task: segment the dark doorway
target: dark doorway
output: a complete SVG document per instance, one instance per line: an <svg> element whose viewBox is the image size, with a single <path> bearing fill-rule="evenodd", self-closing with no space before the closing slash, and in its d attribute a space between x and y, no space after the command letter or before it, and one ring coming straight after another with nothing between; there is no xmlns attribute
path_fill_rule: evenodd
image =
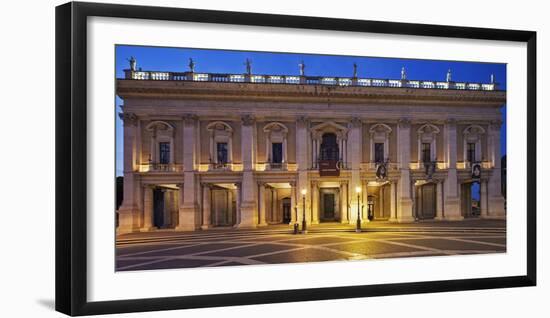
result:
<svg viewBox="0 0 550 318"><path fill-rule="evenodd" d="M416 192L416 217L419 219L431 219L435 218L436 214L436 185L433 183L428 183L417 187Z"/></svg>
<svg viewBox="0 0 550 318"><path fill-rule="evenodd" d="M164 191L161 189L157 188L153 190L153 200L154 222L154 226L158 228L163 228L165 224L164 215Z"/></svg>
<svg viewBox="0 0 550 318"><path fill-rule="evenodd" d="M466 218L479 217L481 213L481 204L480 187L479 182L474 182L466 183L461 185L461 208L462 216Z"/></svg>
<svg viewBox="0 0 550 318"><path fill-rule="evenodd" d="M289 198L285 198L282 200L283 214L283 223L290 223L291 221L291 199Z"/></svg>
<svg viewBox="0 0 550 318"><path fill-rule="evenodd" d="M334 193L324 193L323 196L323 205L324 209L323 214L323 219L328 220L334 220L335 216L335 197Z"/></svg>
<svg viewBox="0 0 550 318"><path fill-rule="evenodd" d="M320 146L320 160L337 161L339 160L339 150L335 133L325 133L322 137L322 142Z"/></svg>
<svg viewBox="0 0 550 318"><path fill-rule="evenodd" d="M282 143L272 143L272 163L282 163L283 157L282 152L283 148L282 147Z"/></svg>

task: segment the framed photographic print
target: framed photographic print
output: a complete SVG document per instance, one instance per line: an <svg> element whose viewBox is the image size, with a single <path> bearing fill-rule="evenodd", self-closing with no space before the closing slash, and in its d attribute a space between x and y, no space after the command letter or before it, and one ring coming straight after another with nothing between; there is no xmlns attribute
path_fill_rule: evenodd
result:
<svg viewBox="0 0 550 318"><path fill-rule="evenodd" d="M70 315L84 315L496 288L536 285L536 168L535 164L536 32L187 9L71 2L56 8L56 309Z"/></svg>

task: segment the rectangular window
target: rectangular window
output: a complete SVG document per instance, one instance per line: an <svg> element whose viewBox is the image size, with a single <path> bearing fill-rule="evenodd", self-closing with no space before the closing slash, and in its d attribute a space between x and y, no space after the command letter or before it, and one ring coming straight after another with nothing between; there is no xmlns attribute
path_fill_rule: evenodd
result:
<svg viewBox="0 0 550 318"><path fill-rule="evenodd" d="M170 162L170 143L168 142L160 142L159 145L159 163L162 164L169 164Z"/></svg>
<svg viewBox="0 0 550 318"><path fill-rule="evenodd" d="M431 144L429 143L422 143L422 161L428 163L426 162L431 162Z"/></svg>
<svg viewBox="0 0 550 318"><path fill-rule="evenodd" d="M475 149L476 144L474 143L467 143L467 160L470 162L475 162Z"/></svg>
<svg viewBox="0 0 550 318"><path fill-rule="evenodd" d="M282 163L282 143L272 143L272 163Z"/></svg>
<svg viewBox="0 0 550 318"><path fill-rule="evenodd" d="M375 162L378 163L382 163L384 160L384 143L375 143L374 147L375 153Z"/></svg>
<svg viewBox="0 0 550 318"><path fill-rule="evenodd" d="M226 143L217 143L217 162L223 164L228 163L228 144Z"/></svg>

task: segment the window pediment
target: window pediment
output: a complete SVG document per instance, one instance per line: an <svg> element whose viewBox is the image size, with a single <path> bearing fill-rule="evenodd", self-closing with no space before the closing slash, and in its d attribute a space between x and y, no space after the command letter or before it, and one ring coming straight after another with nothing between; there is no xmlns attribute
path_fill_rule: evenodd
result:
<svg viewBox="0 0 550 318"><path fill-rule="evenodd" d="M156 135L173 136L174 128L172 125L167 122L163 121L152 121L146 126L146 130L152 132L153 135Z"/></svg>
<svg viewBox="0 0 550 318"><path fill-rule="evenodd" d="M347 134L349 130L348 128L333 121L324 122L313 126L310 130L315 139L320 139L324 133L334 133L340 139L347 139Z"/></svg>
<svg viewBox="0 0 550 318"><path fill-rule="evenodd" d="M478 125L471 125L464 129L463 134L466 135L473 135L477 136L485 134L485 129L482 127Z"/></svg>
<svg viewBox="0 0 550 318"><path fill-rule="evenodd" d="M208 131L223 134L225 131L225 135L231 135L233 131L233 128L228 124L224 122L220 121L210 122L206 127Z"/></svg>

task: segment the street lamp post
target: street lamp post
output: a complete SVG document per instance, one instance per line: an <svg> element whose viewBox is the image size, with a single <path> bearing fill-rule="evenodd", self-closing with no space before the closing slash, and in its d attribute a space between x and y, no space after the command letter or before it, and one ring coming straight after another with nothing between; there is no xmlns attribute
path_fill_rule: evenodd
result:
<svg viewBox="0 0 550 318"><path fill-rule="evenodd" d="M356 231L357 233L361 232L361 227L360 208L360 199L361 187L357 186L356 188L357 198L357 209L358 207L357 214Z"/></svg>
<svg viewBox="0 0 550 318"><path fill-rule="evenodd" d="M302 228L302 232L303 234L307 234L307 230L306 213L306 202L305 202L307 190L305 188L301 190L301 192L303 200L303 211Z"/></svg>

